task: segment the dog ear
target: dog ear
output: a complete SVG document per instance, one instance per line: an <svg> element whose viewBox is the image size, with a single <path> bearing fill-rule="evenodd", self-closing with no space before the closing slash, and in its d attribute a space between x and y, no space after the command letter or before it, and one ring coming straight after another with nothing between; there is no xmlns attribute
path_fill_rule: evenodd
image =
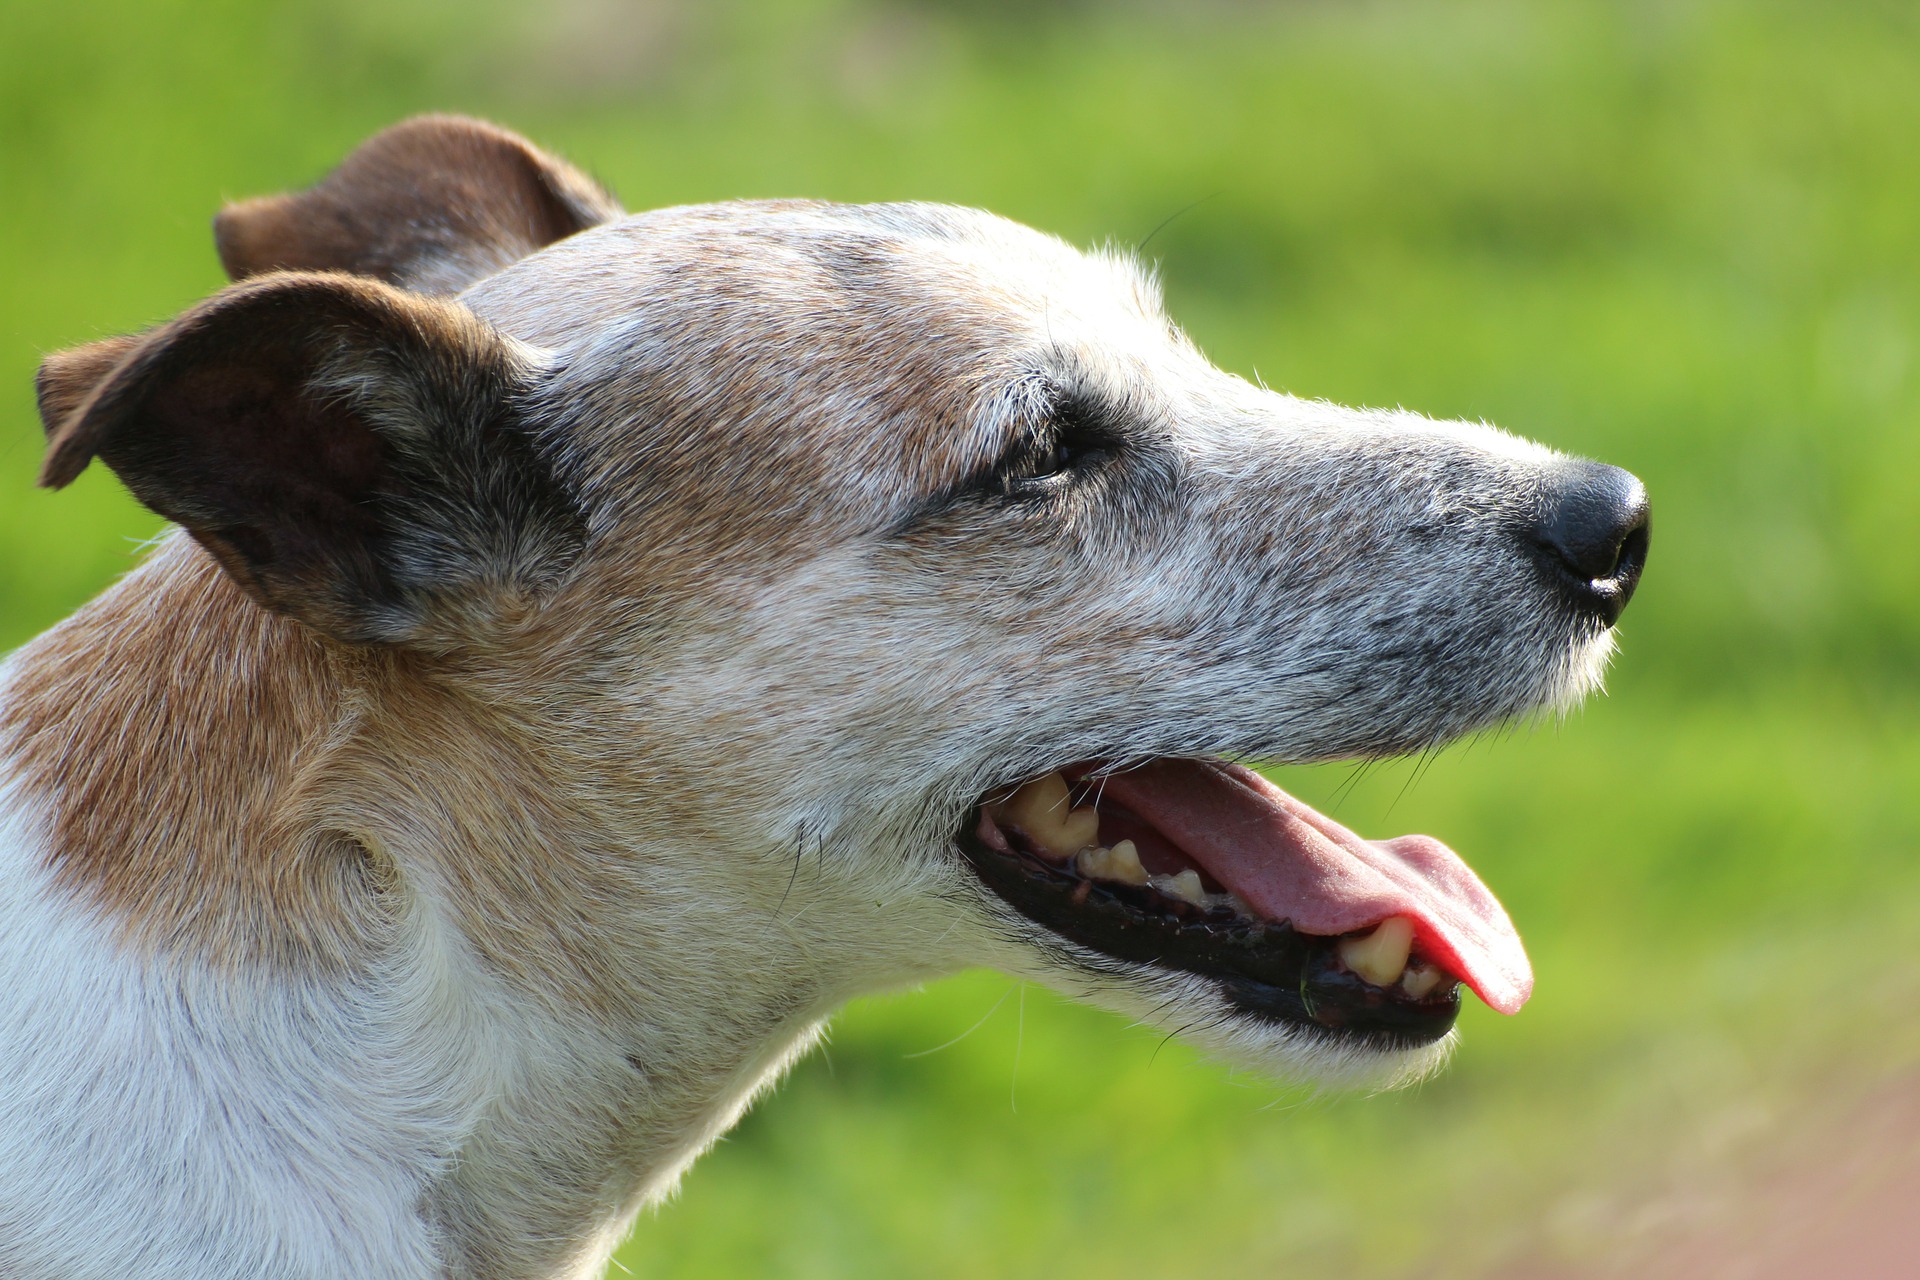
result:
<svg viewBox="0 0 1920 1280"><path fill-rule="evenodd" d="M97 455L154 511L184 526L255 600L349 643L421 640L438 607L469 606L500 590L536 590L568 567L584 540L585 521L520 417L536 372L536 357L455 303L409 294L361 277L287 273L235 285L146 336L97 344L48 359L39 378L41 405L52 438L40 483L64 487Z"/></svg>
<svg viewBox="0 0 1920 1280"><path fill-rule="evenodd" d="M234 280L276 269L341 271L369 275L415 291L449 296L551 243L622 215L618 202L584 174L517 135L486 122L458 116L426 115L397 124L363 143L330 175L307 191L258 198L227 206L214 220L215 238L222 265Z"/></svg>
<svg viewBox="0 0 1920 1280"><path fill-rule="evenodd" d="M74 412L126 355L141 343L137 337L117 336L52 354L45 358L36 377L36 397L44 428L49 435Z"/></svg>

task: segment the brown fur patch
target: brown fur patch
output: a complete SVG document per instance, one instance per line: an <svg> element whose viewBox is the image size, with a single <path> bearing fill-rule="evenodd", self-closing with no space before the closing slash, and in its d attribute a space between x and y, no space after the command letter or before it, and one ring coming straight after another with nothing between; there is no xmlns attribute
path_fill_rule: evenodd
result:
<svg viewBox="0 0 1920 1280"><path fill-rule="evenodd" d="M51 862L60 881L100 907L135 946L189 953L222 965L257 960L340 970L378 946L395 896L421 891L449 905L478 956L511 984L611 1018L632 999L631 981L612 971L606 941L630 915L648 896L602 837L584 827L563 751L543 750L526 728L464 689L475 662L498 673L521 665L476 655L435 660L335 645L249 601L199 547L176 537L121 583L22 652L0 712L0 732L29 785L52 805Z"/></svg>
<svg viewBox="0 0 1920 1280"><path fill-rule="evenodd" d="M255 607L194 545L177 539L120 584L21 652L0 720L28 782L53 804L52 862L60 880L91 898L142 943L165 947L184 945L210 956L338 965L350 919L369 897L368 864L351 841L318 833L299 818L308 767L321 747L352 713L336 696L335 662L318 640L295 624Z"/></svg>
<svg viewBox="0 0 1920 1280"><path fill-rule="evenodd" d="M334 270L368 275L424 293L449 294L551 243L621 214L618 202L585 175L513 133L482 121L434 114L396 124L360 146L327 178L306 191L258 198L227 206L214 220L216 244L228 276L235 280L273 270Z"/></svg>

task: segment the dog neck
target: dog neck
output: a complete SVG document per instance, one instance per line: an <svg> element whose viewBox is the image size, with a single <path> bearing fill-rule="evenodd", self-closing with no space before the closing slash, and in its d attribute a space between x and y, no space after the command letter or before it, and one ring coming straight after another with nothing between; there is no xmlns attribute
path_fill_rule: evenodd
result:
<svg viewBox="0 0 1920 1280"><path fill-rule="evenodd" d="M301 628L251 605L192 543L176 536L108 592L15 657L2 712L15 769L50 813L48 861L62 887L91 901L132 946L182 948L218 968L267 959L334 970L346 964L361 923L352 917L367 888L364 864L342 840L320 840L305 808L319 751L350 718L341 663Z"/></svg>
<svg viewBox="0 0 1920 1280"><path fill-rule="evenodd" d="M675 853L667 832L613 831L605 802L578 783L570 744L448 675L460 662L332 645L247 601L192 542L175 534L120 584L8 663L0 712L10 816L32 815L43 911L106 933L114 970L145 995L123 1017L167 1018L154 990L190 987L247 1010L217 1035L231 1071L280 1051L254 1037L298 1004L327 1057L388 1056L407 1110L368 1139L384 1149L341 1153L331 1183L352 1184L360 1168L399 1167L413 1186L391 1203L452 1275L546 1276L596 1268L634 1210L663 1191L812 1037L822 1016L849 994L811 951L821 940L741 923L772 908L768 893L745 882L735 897L689 883L698 852ZM156 1180L182 1178L162 1112L207 1071L190 1046L129 1067L153 1085L151 1131L107 1111L61 1121L110 1133L138 1169L150 1141ZM383 1105L362 1095L334 1105L306 1096L278 1101L301 1128L350 1133ZM259 1147L279 1143L274 1101L261 1097ZM778 976L741 985L743 970Z"/></svg>

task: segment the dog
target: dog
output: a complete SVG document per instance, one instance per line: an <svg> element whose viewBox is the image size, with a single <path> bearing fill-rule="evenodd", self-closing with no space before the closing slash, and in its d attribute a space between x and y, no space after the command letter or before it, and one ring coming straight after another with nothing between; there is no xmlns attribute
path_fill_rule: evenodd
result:
<svg viewBox="0 0 1920 1280"><path fill-rule="evenodd" d="M1172 1029L1218 1055L1294 1078L1393 1083L1430 1071L1447 1049L1463 983L1509 1013L1532 987L1524 949L1501 906L1450 850L1426 836L1364 841L1237 762L1393 756L1574 702L1596 686L1647 554L1647 495L1633 476L1476 425L1299 401L1222 374L1169 322L1143 268L966 208L773 201L624 212L592 179L501 128L440 115L377 134L313 189L225 208L215 238L233 284L163 326L47 357L37 381L52 487L99 459L174 529L117 585L0 668L0 1274L22 1280L116 1277L583 1277L597 1275L640 1206L659 1197L852 997L986 965Z"/></svg>

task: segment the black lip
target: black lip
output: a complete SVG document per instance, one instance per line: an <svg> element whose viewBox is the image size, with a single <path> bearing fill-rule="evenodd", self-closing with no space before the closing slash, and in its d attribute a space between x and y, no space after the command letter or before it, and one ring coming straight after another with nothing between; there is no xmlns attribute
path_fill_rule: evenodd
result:
<svg viewBox="0 0 1920 1280"><path fill-rule="evenodd" d="M1419 1001L1398 990L1371 985L1347 970L1337 957L1335 938L1299 933L1288 924L1249 920L1223 908L1211 911L1170 900L1149 888L1083 878L1021 851L1002 852L986 845L970 827L957 835L958 847L985 885L1028 919L1062 937L1116 959L1183 971L1216 981L1226 999L1242 1013L1307 1029L1342 1043L1381 1050L1408 1049L1432 1043L1451 1031L1461 1006L1458 988L1449 983Z"/></svg>

